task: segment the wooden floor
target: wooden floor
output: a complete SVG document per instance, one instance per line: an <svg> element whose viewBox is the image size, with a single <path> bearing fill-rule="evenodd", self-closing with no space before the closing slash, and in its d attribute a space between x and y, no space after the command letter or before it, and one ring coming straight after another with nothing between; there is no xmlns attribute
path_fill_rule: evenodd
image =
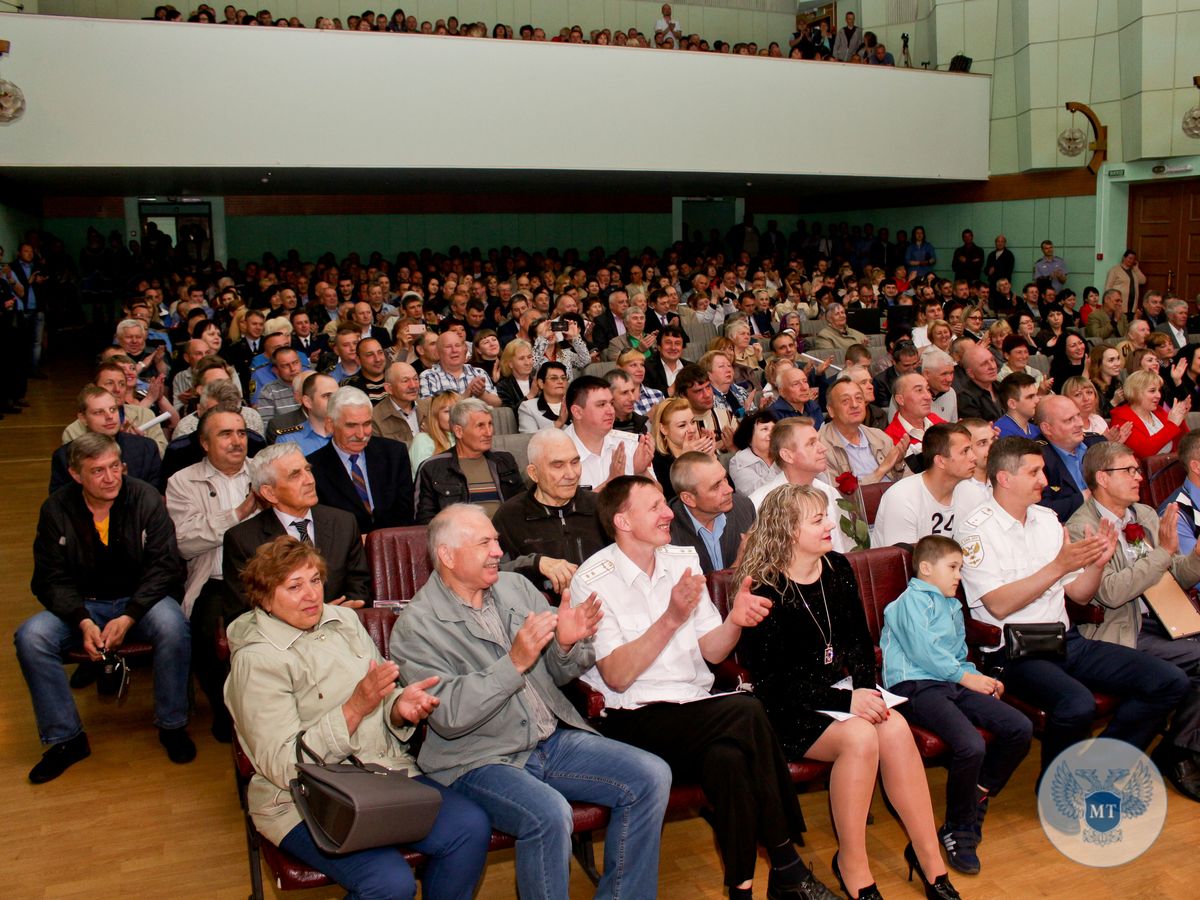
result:
<svg viewBox="0 0 1200 900"><path fill-rule="evenodd" d="M199 748L197 760L188 766L172 766L158 744L151 722L151 681L148 670L137 670L129 702L120 709L99 704L93 688L76 693L94 754L51 784L34 787L25 776L40 754L31 708L13 651L0 652L0 791L0 846L5 848L0 898L239 898L250 893L243 833L232 776L229 748L210 739L210 715L201 695L191 730ZM964 898L1084 897L1088 900L1200 897L1200 806L1170 792L1167 823L1158 842L1137 861L1115 869L1089 869L1065 859L1049 843L1038 826L1033 793L1034 762L1031 756L989 814L981 875L954 877ZM32 541L37 513L48 483L48 458L72 412L73 398L84 377L78 367L72 374L34 383L30 397L34 408L0 422L0 566L6 590L0 596L0 631L9 636L24 618L40 608L29 592ZM659 897L681 900L723 897L720 866L707 824L696 818L667 823L663 837ZM877 799L868 837L880 890L887 897L919 897L918 887L904 882L901 857L905 836ZM828 885L833 883L829 862L834 851L825 792L812 792L801 797L809 828L809 846L801 851ZM512 851L491 856L480 898L515 898ZM574 865L570 898L591 897L591 886ZM944 771L929 771L935 807L943 800ZM337 889L280 895L310 900L343 896ZM760 864L759 885L765 885L765 865Z"/></svg>

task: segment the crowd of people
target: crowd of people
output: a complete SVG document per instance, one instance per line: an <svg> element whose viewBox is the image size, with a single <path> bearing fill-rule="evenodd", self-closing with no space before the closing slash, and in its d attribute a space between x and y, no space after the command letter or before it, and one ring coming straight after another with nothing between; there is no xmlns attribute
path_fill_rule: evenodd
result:
<svg viewBox="0 0 1200 900"><path fill-rule="evenodd" d="M769 858L768 897L833 897L796 852L805 823L786 763L802 757L831 764L830 795L839 848L833 868L847 897L878 897L865 828L877 773L911 841L903 855L930 897L958 897L948 873L977 874L985 815L1029 750L1033 730L1006 693L1048 712L1038 772L1093 729L1149 752L1182 795L1200 801L1200 641L1174 640L1142 595L1169 575L1185 590L1200 582L1200 438L1186 423L1200 380L1200 344L1190 342L1187 301L1149 288L1129 251L1100 288L1075 288L1049 240L1016 292L1016 262L1001 234L986 255L966 230L947 267L919 225L893 242L885 229L800 223L791 235L747 219L729 232L640 253L503 249L302 260L298 254L206 267L152 233L134 254L91 233L77 271L121 293L123 312L64 430L36 531L33 591L45 608L20 627L15 642L46 752L28 777L43 784L91 753L72 694L127 639L154 644L155 724L171 761L190 762L188 685L193 672L213 708L213 737L240 740L255 767L249 809L262 835L361 896L413 896L413 874L395 849L332 857L319 850L287 791L299 739L327 760L355 755L417 774L445 798L434 830L417 847L433 858L423 877L430 897L469 897L485 863L489 827L515 835L521 897L565 897L573 800L612 806L600 895L654 896L659 832L672 778L704 787L730 898L750 898L759 847ZM399 615L385 662L352 611L373 601L362 537L379 528L425 524L434 574ZM62 284L36 235L0 277L8 334L27 374L39 366L43 336L32 324L57 295L39 283ZM912 547L913 581L885 613L880 672L847 552L898 544ZM968 652L960 587L969 616L1005 631L1032 623L1060 630L1062 654L1015 656L1006 641ZM1140 459L1176 451L1188 478L1159 510L1139 504ZM945 808L936 814L908 722L933 730L951 749ZM737 651L754 689L712 697L715 665ZM577 678L602 695L606 715L587 721L563 692ZM721 618L704 577L731 569L730 612ZM889 483L870 528L860 486ZM1117 698L1113 717L1097 723L1093 689ZM74 646L95 661L67 676L61 659ZM1087 624L1073 625L1069 604L1096 608ZM215 633L225 621L231 659L219 658ZM409 741L423 722L429 727L415 759ZM878 684L908 700L891 710Z"/></svg>
<svg viewBox="0 0 1200 900"><path fill-rule="evenodd" d="M458 16L421 21L397 7L390 16L370 10L348 16L344 24L340 17L317 16L312 28L397 34L407 33L563 43L623 46L854 63L895 67L895 58L873 33L855 25L855 12L846 13L844 27L835 30L828 16L796 15L796 29L786 42L771 41L761 47L756 41L730 43L719 39L711 42L694 32L686 33L669 4L665 3L652 33L644 33L635 27L622 29L598 28L585 33L580 25L564 26L550 37L544 28L525 23L515 31L511 25L497 23L489 30L486 23L460 21ZM298 16L276 17L266 8L253 13L227 4L219 18L214 6L203 3L187 16L170 4L155 7L153 18L159 21L288 28L306 28ZM903 54L905 64L911 67L905 35Z"/></svg>

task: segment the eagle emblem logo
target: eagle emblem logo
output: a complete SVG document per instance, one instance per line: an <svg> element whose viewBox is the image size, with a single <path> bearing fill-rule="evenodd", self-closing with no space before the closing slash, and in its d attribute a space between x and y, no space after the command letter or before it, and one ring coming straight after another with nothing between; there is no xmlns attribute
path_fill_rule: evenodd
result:
<svg viewBox="0 0 1200 900"><path fill-rule="evenodd" d="M1081 824L1083 843L1103 846L1120 842L1123 837L1121 821L1135 819L1146 813L1153 797L1154 782L1147 764L1139 761L1131 772L1124 768L1109 769L1102 778L1098 769L1079 768L1073 770L1065 759L1060 759L1053 772L1052 797L1057 812L1068 821Z"/></svg>

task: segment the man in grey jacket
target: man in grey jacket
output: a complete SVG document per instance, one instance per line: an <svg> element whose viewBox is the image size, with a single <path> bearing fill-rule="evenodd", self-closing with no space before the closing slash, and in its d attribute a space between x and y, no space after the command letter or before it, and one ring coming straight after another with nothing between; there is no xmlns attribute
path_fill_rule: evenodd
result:
<svg viewBox="0 0 1200 900"><path fill-rule="evenodd" d="M499 571L502 552L495 529L480 508L457 503L439 512L429 525L429 547L436 571L399 617L391 638L391 653L406 684L437 675L441 681L429 692L440 698L419 756L420 767L431 777L475 801L489 813L493 826L518 838L516 866L519 892L523 900L556 900L568 894L572 801L592 802L613 807L598 897L650 898L656 895L660 833L671 781L670 768L656 756L599 736L572 706L560 688L591 667L595 657L593 639L602 613L595 595L573 607L567 594L556 611L523 576Z"/></svg>
<svg viewBox="0 0 1200 900"><path fill-rule="evenodd" d="M1136 649L1176 666L1191 679L1191 690L1175 711L1170 731L1155 751L1155 762L1183 795L1200 802L1200 641L1195 637L1174 638L1144 602L1143 594L1170 574L1186 590L1200 581L1200 544L1190 553L1180 553L1177 529L1178 507L1168 504L1161 519L1152 508L1137 502L1141 480L1137 458L1126 445L1116 442L1103 442L1088 449L1083 461L1083 473L1091 495L1071 516L1066 527L1075 541L1107 519L1118 529L1119 546L1106 565L1093 605L1104 611L1101 623L1078 626L1084 637Z"/></svg>

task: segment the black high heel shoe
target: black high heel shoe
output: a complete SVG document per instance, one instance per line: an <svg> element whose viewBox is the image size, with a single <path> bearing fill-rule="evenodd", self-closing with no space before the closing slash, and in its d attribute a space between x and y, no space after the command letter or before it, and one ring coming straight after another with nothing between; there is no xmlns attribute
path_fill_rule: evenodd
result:
<svg viewBox="0 0 1200 900"><path fill-rule="evenodd" d="M949 880L948 873L936 877L932 883L928 880L916 855L913 845L910 841L905 847L903 856L909 867L909 881L912 880L914 869L919 876L924 887L927 900L961 900L960 895Z"/></svg>
<svg viewBox="0 0 1200 900"><path fill-rule="evenodd" d="M873 883L860 890L857 895L852 894L846 886L840 871L838 864L838 853L835 852L831 864L833 872L843 893L851 900L884 900L879 892L875 883Z"/></svg>

